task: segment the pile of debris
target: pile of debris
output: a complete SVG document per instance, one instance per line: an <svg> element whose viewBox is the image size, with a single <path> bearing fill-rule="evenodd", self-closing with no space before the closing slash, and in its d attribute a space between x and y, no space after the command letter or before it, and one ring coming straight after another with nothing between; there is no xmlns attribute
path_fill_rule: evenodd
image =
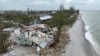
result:
<svg viewBox="0 0 100 56"><path fill-rule="evenodd" d="M42 50L41 49L40 56L59 56L63 53L65 53L64 48L65 48L67 43L70 41L68 31L69 27L67 26L63 26L61 32L60 37L60 41L59 42L55 42L55 43L49 46L49 47Z"/></svg>
<svg viewBox="0 0 100 56"><path fill-rule="evenodd" d="M17 42L16 40L16 42L20 44L25 45L34 46L38 52L42 49L46 48L46 47L54 42L53 39L53 32L51 28L46 24L36 24L38 25L33 25L24 27L23 29L19 29L19 32L17 29L15 32ZM20 34L19 35L19 33L20 33Z"/></svg>
<svg viewBox="0 0 100 56"><path fill-rule="evenodd" d="M61 30L59 42L54 42L54 38L58 35L56 34L57 30L57 27L51 29L47 24L37 24L29 26L25 26L22 28L16 28L12 29L14 28L4 30L6 29L3 30L5 31L9 31L7 32L11 31L9 32L14 34L10 34L12 35L11 40L16 43L26 46L26 45L31 46L36 50L36 54L37 53L41 56L60 56L63 51L64 53L64 47L65 49L67 42L68 44L69 39L68 32L69 27L67 26L63 26Z"/></svg>

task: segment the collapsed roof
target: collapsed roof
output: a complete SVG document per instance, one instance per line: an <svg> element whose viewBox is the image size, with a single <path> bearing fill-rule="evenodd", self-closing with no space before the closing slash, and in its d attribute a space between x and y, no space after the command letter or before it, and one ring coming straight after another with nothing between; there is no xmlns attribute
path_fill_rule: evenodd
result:
<svg viewBox="0 0 100 56"><path fill-rule="evenodd" d="M46 24L36 24L38 25L33 25L25 27L24 32L19 36L16 37L21 40L17 40L22 42L20 42L20 43L24 44L22 43L26 44L27 42L27 41L32 43L33 42L39 46L39 47L44 48L52 43L53 43L53 34L49 34L53 32L50 30L46 30L49 29L50 29L48 25ZM45 33L41 31L41 28L45 28L44 30L48 31ZM37 29L36 30L36 28L37 28ZM42 30L43 30L44 29L42 29ZM27 31L28 30L30 31ZM29 45L30 45L30 44L29 43Z"/></svg>

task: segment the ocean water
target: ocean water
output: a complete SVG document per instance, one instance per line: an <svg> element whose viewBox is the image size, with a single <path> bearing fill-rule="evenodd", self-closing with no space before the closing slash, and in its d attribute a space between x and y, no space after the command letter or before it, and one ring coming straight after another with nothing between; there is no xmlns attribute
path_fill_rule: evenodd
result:
<svg viewBox="0 0 100 56"><path fill-rule="evenodd" d="M85 28L87 31L85 34L86 39L90 41L90 42L93 46L97 53L100 54L100 11L86 11L82 12L82 18L86 25Z"/></svg>

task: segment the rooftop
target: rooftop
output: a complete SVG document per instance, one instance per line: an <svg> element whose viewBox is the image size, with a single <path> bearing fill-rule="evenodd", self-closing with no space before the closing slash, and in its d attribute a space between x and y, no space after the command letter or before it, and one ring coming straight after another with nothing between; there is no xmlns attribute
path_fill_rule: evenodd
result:
<svg viewBox="0 0 100 56"><path fill-rule="evenodd" d="M49 15L47 15L45 16L40 17L40 20L44 20L51 19L53 17Z"/></svg>

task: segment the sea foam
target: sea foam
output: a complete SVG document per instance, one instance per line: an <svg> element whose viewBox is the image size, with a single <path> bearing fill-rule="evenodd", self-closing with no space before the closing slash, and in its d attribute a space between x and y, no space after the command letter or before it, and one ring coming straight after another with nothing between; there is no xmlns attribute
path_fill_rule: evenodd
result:
<svg viewBox="0 0 100 56"><path fill-rule="evenodd" d="M91 33L89 31L89 26L85 26L85 28L87 32L85 34L86 39L93 45L95 45L96 44L93 39Z"/></svg>
<svg viewBox="0 0 100 56"><path fill-rule="evenodd" d="M97 43L96 40L95 42L92 36L92 35L89 30L90 28L86 23L84 27L86 31L85 34L85 38L90 42L94 49L97 53L98 54L100 55L100 47ZM85 24L86 22L86 21L82 15L82 20L83 20Z"/></svg>
<svg viewBox="0 0 100 56"><path fill-rule="evenodd" d="M94 48L96 52L100 55L99 52L100 54L100 48L98 44L96 43L92 37L92 36L89 30L90 27L89 26L85 26L85 28L87 32L85 33L85 37L91 44Z"/></svg>

